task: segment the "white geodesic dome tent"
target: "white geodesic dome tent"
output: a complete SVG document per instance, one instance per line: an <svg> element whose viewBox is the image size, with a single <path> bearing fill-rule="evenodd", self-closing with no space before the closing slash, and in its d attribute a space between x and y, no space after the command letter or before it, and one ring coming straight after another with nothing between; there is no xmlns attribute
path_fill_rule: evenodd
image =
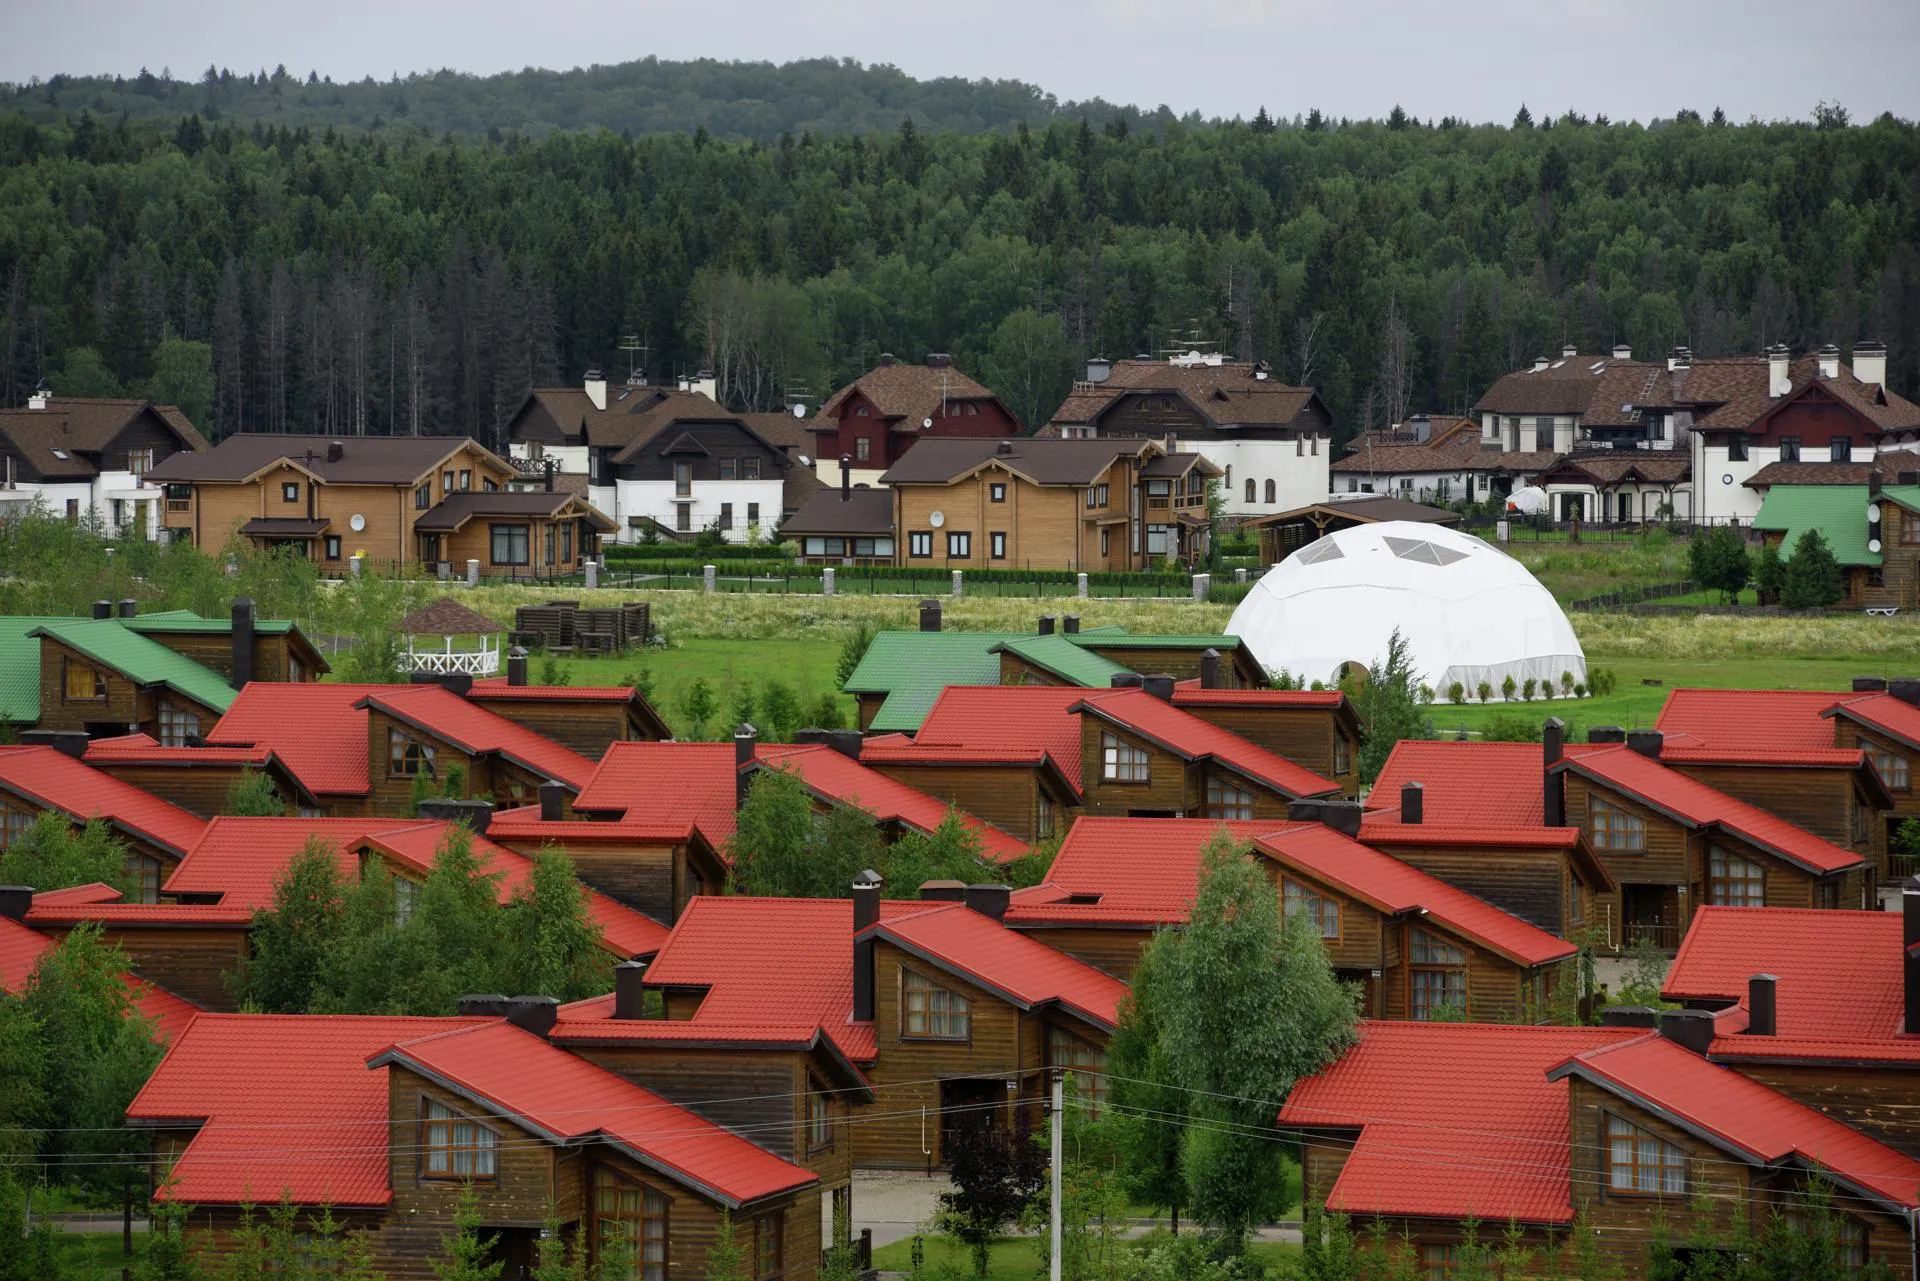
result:
<svg viewBox="0 0 1920 1281"><path fill-rule="evenodd" d="M1442 699L1456 680L1471 692L1484 680L1497 692L1510 674L1519 686L1529 677L1558 686L1562 671L1586 681L1584 654L1567 618L1549 592L1518 561L1478 538L1427 523L1396 521L1360 525L1331 533L1293 553L1262 576L1234 613L1226 631L1240 639L1267 669L1332 684L1351 662L1365 667L1384 657L1395 627L1406 637L1417 677Z"/></svg>

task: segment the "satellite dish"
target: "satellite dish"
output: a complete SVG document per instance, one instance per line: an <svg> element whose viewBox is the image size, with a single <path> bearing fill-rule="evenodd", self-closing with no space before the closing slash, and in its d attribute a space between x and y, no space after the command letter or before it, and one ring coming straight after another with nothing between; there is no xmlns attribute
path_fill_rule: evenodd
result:
<svg viewBox="0 0 1920 1281"><path fill-rule="evenodd" d="M797 419L803 419L806 415L806 407L804 403L796 403L792 408L793 416Z"/></svg>
<svg viewBox="0 0 1920 1281"><path fill-rule="evenodd" d="M802 466L811 468L813 465L813 459L805 453L797 454L798 460Z"/></svg>
<svg viewBox="0 0 1920 1281"><path fill-rule="evenodd" d="M1881 539L1875 538L1867 541L1867 550L1873 554L1879 554L1882 549Z"/></svg>
<svg viewBox="0 0 1920 1281"><path fill-rule="evenodd" d="M356 513L350 517L349 526L356 533L364 531L366 524L366 519L363 514Z"/></svg>
<svg viewBox="0 0 1920 1281"><path fill-rule="evenodd" d="M933 424L933 420L931 417L923 418L923 429L930 429Z"/></svg>
<svg viewBox="0 0 1920 1281"><path fill-rule="evenodd" d="M1878 503L1869 503L1866 510L1866 516L1869 523L1878 523L1881 519L1881 511Z"/></svg>
<svg viewBox="0 0 1920 1281"><path fill-rule="evenodd" d="M940 528L944 525L945 521L944 513L937 510L929 514L929 524L936 529Z"/></svg>

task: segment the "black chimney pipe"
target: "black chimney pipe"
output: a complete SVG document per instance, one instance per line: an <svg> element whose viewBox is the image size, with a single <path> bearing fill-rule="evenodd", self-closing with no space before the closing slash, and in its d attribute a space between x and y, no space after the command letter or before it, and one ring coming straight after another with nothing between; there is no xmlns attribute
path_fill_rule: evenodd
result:
<svg viewBox="0 0 1920 1281"><path fill-rule="evenodd" d="M842 472L841 497L843 502L850 501L851 485L850 469L851 455L845 454L841 455Z"/></svg>
<svg viewBox="0 0 1920 1281"><path fill-rule="evenodd" d="M1559 717L1550 717L1543 723L1543 824L1549 827L1565 827L1565 796L1563 775L1554 769L1563 756L1565 725Z"/></svg>
<svg viewBox="0 0 1920 1281"><path fill-rule="evenodd" d="M1883 677L1870 677L1852 677L1851 686L1852 692L1861 693L1870 693L1885 692L1887 688L1887 680Z"/></svg>
<svg viewBox="0 0 1920 1281"><path fill-rule="evenodd" d="M1411 781L1403 785L1401 790L1400 823L1418 825L1424 822L1424 788L1420 782Z"/></svg>
<svg viewBox="0 0 1920 1281"><path fill-rule="evenodd" d="M1155 675L1146 675L1141 678L1141 688L1147 693L1167 703L1172 703L1175 681L1171 675L1157 674Z"/></svg>
<svg viewBox="0 0 1920 1281"><path fill-rule="evenodd" d="M1221 689L1221 655L1216 649L1208 648L1201 653L1199 676L1201 689Z"/></svg>
<svg viewBox="0 0 1920 1281"><path fill-rule="evenodd" d="M646 961L631 960L615 966L614 1012L613 1018L623 1020L636 1020L645 1018L645 976L649 965Z"/></svg>
<svg viewBox="0 0 1920 1281"><path fill-rule="evenodd" d="M751 776L747 767L754 762L757 736L757 730L751 724L743 722L736 728L734 735L736 775L736 805L745 804L750 786Z"/></svg>
<svg viewBox="0 0 1920 1281"><path fill-rule="evenodd" d="M1063 634L1074 635L1079 633L1081 620L1079 615L1068 614L1063 616L1061 629Z"/></svg>
<svg viewBox="0 0 1920 1281"><path fill-rule="evenodd" d="M540 822L560 822L564 820L564 812L568 790L566 785L556 780L549 779L541 784L538 790L540 813Z"/></svg>
<svg viewBox="0 0 1920 1281"><path fill-rule="evenodd" d="M528 653L523 647L515 646L509 650L507 666L507 682L509 686L522 687L528 685Z"/></svg>
<svg viewBox="0 0 1920 1281"><path fill-rule="evenodd" d="M31 886L5 885L0 887L0 918L23 922L31 907L35 891Z"/></svg>
<svg viewBox="0 0 1920 1281"><path fill-rule="evenodd" d="M1910 705L1920 706L1920 679L1906 678L1889 680L1888 691L1893 697Z"/></svg>
<svg viewBox="0 0 1920 1281"><path fill-rule="evenodd" d="M231 651L233 672L230 684L238 691L253 679L254 635L254 601L249 597L236 597L231 604Z"/></svg>
<svg viewBox="0 0 1920 1281"><path fill-rule="evenodd" d="M505 994L468 994L457 998L457 1014L462 1017L505 1017L507 1010L509 999Z"/></svg>
<svg viewBox="0 0 1920 1281"><path fill-rule="evenodd" d="M1777 1034L1777 1005L1776 998L1777 976L1770 974L1757 974L1750 977L1748 985L1748 1024L1745 1034L1757 1036L1773 1036Z"/></svg>
<svg viewBox="0 0 1920 1281"><path fill-rule="evenodd" d="M1915 954L1916 947L1920 947L1920 875L1906 880L1902 886L1905 1028L1909 1034L1920 1032L1920 955Z"/></svg>
<svg viewBox="0 0 1920 1281"><path fill-rule="evenodd" d="M874 941L870 935L862 937L863 932L879 922L882 881L877 871L866 870L852 884L853 960L853 1018L857 1021L872 1021L875 1017L875 978Z"/></svg>
<svg viewBox="0 0 1920 1281"><path fill-rule="evenodd" d="M131 619L137 617L138 601L134 598L123 598L119 603L119 617L123 619Z"/></svg>
<svg viewBox="0 0 1920 1281"><path fill-rule="evenodd" d="M97 620L111 619L114 611L113 603L108 600L98 600L92 603L92 619Z"/></svg>
<svg viewBox="0 0 1920 1281"><path fill-rule="evenodd" d="M1663 732L1658 730L1628 730L1625 743L1631 750L1656 761L1660 759L1664 737Z"/></svg>
<svg viewBox="0 0 1920 1281"><path fill-rule="evenodd" d="M1005 883L974 883L966 887L963 901L966 907L987 916L997 922L1002 922L1010 900L1011 886Z"/></svg>
<svg viewBox="0 0 1920 1281"><path fill-rule="evenodd" d="M1043 636L1054 635L1056 626L1056 616L1048 615L1039 616L1037 634Z"/></svg>
<svg viewBox="0 0 1920 1281"><path fill-rule="evenodd" d="M544 1039L550 1034L557 1020L558 1001L555 997L526 995L508 998L505 1016L509 1022Z"/></svg>
<svg viewBox="0 0 1920 1281"><path fill-rule="evenodd" d="M1661 1011L1658 1016L1658 1032L1661 1037L1702 1056L1706 1054L1715 1035L1713 1014L1709 1011L1686 1009L1671 1009Z"/></svg>
<svg viewBox="0 0 1920 1281"><path fill-rule="evenodd" d="M929 598L921 601L919 609L919 629L923 632L938 632L942 630L942 613L939 601Z"/></svg>

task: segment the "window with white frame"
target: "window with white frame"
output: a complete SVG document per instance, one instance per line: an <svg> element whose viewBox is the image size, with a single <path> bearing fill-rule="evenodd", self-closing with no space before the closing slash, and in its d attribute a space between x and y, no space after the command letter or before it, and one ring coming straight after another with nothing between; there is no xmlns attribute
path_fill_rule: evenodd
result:
<svg viewBox="0 0 1920 1281"><path fill-rule="evenodd" d="M1108 781L1125 782L1147 782L1149 778L1149 758L1145 750L1110 733L1102 733L1102 778Z"/></svg>

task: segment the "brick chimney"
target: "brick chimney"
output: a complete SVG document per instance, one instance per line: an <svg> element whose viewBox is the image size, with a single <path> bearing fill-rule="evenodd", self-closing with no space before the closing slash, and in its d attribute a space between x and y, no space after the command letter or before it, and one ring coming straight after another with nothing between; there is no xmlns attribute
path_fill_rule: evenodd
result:
<svg viewBox="0 0 1920 1281"><path fill-rule="evenodd" d="M1767 350L1769 373L1769 397L1777 399L1787 394L1791 389L1792 382L1790 369L1791 361L1790 350L1783 344L1776 343Z"/></svg>
<svg viewBox="0 0 1920 1281"><path fill-rule="evenodd" d="M1862 341L1853 345L1851 368L1854 377L1861 383L1876 386L1884 385L1886 372L1887 350L1884 344L1872 341Z"/></svg>

